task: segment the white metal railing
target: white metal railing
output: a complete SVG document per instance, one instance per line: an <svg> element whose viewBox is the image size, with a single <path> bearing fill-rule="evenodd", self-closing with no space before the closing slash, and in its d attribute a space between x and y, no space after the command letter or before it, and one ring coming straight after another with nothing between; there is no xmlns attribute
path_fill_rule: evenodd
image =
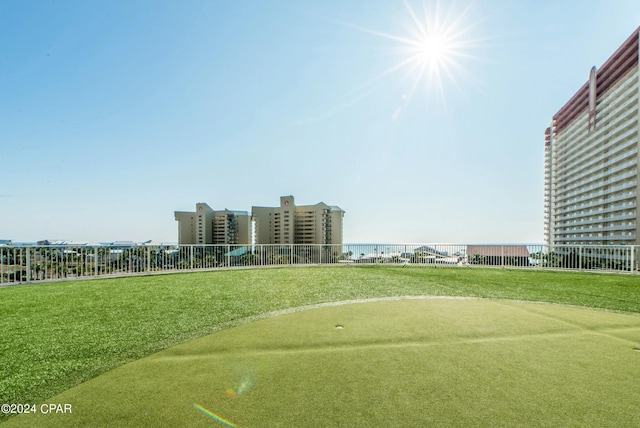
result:
<svg viewBox="0 0 640 428"><path fill-rule="evenodd" d="M0 246L0 285L128 275L137 275L252 266L305 265L393 264L409 266L470 267L486 266L543 269L592 270L639 273L640 246L626 245L557 245L552 247L537 244L505 245L431 244L343 244L337 245L170 245L108 246L73 245L25 246Z"/></svg>

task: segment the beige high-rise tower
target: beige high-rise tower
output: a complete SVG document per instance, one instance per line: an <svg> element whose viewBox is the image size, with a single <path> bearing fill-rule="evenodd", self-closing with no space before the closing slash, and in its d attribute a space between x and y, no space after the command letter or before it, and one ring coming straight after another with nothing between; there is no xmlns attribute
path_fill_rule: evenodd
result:
<svg viewBox="0 0 640 428"><path fill-rule="evenodd" d="M228 209L215 211L207 203L197 203L195 212L174 211L175 220L178 221L178 244L250 244L251 236L251 218L247 211L233 211Z"/></svg>
<svg viewBox="0 0 640 428"><path fill-rule="evenodd" d="M545 241L551 245L583 245L640 244L640 234L637 210L639 187L640 76L639 69L639 28L616 51L600 68L593 67L590 71L588 80L568 102L553 117L552 123L545 133Z"/></svg>
<svg viewBox="0 0 640 428"><path fill-rule="evenodd" d="M252 216L256 225L256 244L342 244L343 222L344 212L341 208L320 202L314 205L305 205L295 206L294 196L281 196L279 207L252 207Z"/></svg>

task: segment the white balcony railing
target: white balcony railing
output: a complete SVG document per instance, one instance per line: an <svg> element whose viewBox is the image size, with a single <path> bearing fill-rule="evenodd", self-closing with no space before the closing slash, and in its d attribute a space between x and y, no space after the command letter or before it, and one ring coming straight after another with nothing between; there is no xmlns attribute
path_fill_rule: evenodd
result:
<svg viewBox="0 0 640 428"><path fill-rule="evenodd" d="M38 282L192 271L282 265L387 265L449 267L499 267L540 269L544 268L610 271L638 273L640 246L626 245L531 245L403 244L367 244L311 245L217 245L105 246L78 245L48 246L0 246L0 286ZM609 236L572 237L557 237L558 242L581 239L586 242L599 241L614 238L620 240L633 238L623 234Z"/></svg>

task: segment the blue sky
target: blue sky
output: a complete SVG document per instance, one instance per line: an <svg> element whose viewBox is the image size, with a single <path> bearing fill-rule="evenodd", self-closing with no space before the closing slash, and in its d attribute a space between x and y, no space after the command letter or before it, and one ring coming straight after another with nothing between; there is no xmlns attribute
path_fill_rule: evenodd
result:
<svg viewBox="0 0 640 428"><path fill-rule="evenodd" d="M344 242L534 243L543 241L543 134L553 115L587 79L590 66L600 66L640 24L640 1L511 1L503 0L451 1L330 0L316 1L178 0L88 1L0 0L0 238L18 241L61 239L84 241L139 240L178 241L174 210L195 210L195 202L206 202L215 209L251 210L251 206L277 206L281 195L294 195L298 204L325 202L345 209ZM409 62L406 40L417 40L418 27L449 29L455 40L439 58L444 64L420 75L418 61Z"/></svg>

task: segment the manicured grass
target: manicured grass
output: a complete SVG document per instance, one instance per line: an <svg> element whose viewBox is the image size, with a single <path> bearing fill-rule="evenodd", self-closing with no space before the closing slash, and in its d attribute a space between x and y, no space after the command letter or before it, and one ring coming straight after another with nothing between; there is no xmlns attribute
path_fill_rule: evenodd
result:
<svg viewBox="0 0 640 428"><path fill-rule="evenodd" d="M49 403L68 403L72 413L23 415L7 422L10 427L155 426L212 427L222 418L239 427L502 426L519 426L524 420L528 426L640 426L637 404L640 388L636 378L640 354L633 349L640 346L640 316L554 305L483 299L429 298L371 301L321 307L272 317L192 340L120 367L49 399Z"/></svg>
<svg viewBox="0 0 640 428"><path fill-rule="evenodd" d="M640 313L640 278L634 276L546 271L483 269L451 269L348 266L237 270L20 286L0 289L0 403L37 403L111 369L176 344L241 323L245 319L281 309L325 302L378 297L420 295L467 296L551 302L613 310Z"/></svg>

